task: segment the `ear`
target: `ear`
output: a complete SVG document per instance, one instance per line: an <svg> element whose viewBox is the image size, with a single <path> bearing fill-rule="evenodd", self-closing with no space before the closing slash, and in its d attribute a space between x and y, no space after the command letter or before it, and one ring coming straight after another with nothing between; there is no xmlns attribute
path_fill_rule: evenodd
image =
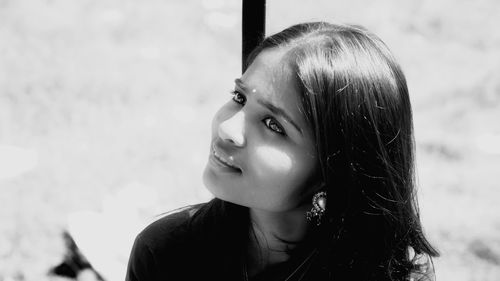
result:
<svg viewBox="0 0 500 281"><path fill-rule="evenodd" d="M300 196L302 197L302 203L307 204L311 204L311 201L314 195L323 189L324 189L325 185L326 184L322 181L318 180L316 181L311 183L310 185L303 189L303 190Z"/></svg>
<svg viewBox="0 0 500 281"><path fill-rule="evenodd" d="M326 185L323 181L318 181L316 182L315 182L308 188L306 194L305 192L306 197L311 198L312 198L313 195L320 191L324 189Z"/></svg>
<svg viewBox="0 0 500 281"><path fill-rule="evenodd" d="M322 190L326 187L326 183L323 181L321 181L315 184L313 189L314 191L314 193L316 193Z"/></svg>

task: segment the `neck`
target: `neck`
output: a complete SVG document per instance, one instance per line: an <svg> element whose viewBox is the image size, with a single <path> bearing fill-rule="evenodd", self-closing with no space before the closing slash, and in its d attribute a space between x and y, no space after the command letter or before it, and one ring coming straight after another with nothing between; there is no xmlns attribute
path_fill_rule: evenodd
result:
<svg viewBox="0 0 500 281"><path fill-rule="evenodd" d="M250 243L248 251L249 255L248 266L249 275L252 276L271 265L287 261L289 258L288 251L292 249L305 238L308 228L308 223L305 214L311 208L311 204L306 204L293 210L285 212L271 212L258 209L250 209L250 215L252 230L255 235L251 235L250 239Z"/></svg>

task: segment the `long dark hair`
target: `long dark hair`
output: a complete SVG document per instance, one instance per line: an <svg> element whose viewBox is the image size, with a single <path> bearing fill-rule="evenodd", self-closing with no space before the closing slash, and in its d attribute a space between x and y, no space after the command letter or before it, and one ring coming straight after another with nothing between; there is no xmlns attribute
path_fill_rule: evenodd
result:
<svg viewBox="0 0 500 281"><path fill-rule="evenodd" d="M258 54L267 49L278 48L286 51L287 60L296 75L296 81L301 91L302 111L314 132L322 177L328 197L326 213L320 226L313 229L314 242L310 241L318 250L317 267L327 271L331 279L346 278L350 280L406 280L419 274L423 277L433 276L433 272L425 270L432 262L431 257L439 255L423 235L415 192L414 167L414 144L412 114L406 81L401 69L384 43L377 37L361 27L317 22L295 25L265 39L250 55L246 66L250 65ZM249 219L245 209L215 198L197 217L205 217L210 215L225 216L232 223L240 224L239 231L248 231ZM229 235L223 243L247 243L246 236ZM425 263L418 262L423 257L427 258ZM239 211L228 212L228 207ZM220 227L221 232L230 230Z"/></svg>

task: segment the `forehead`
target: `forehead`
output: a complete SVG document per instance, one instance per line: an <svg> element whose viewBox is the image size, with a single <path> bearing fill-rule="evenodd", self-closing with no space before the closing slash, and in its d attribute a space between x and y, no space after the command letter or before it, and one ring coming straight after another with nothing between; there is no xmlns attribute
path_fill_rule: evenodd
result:
<svg viewBox="0 0 500 281"><path fill-rule="evenodd" d="M285 51L277 49L273 49L269 50L265 50L258 55L244 73L242 80L250 87L272 101L276 101L285 98L290 99L298 96L298 90L287 56L285 56Z"/></svg>
<svg viewBox="0 0 500 281"><path fill-rule="evenodd" d="M242 77L243 81L249 90L257 95L258 98L269 102L285 110L290 117L303 129L305 129L305 123L301 109L301 104L299 101L299 88L293 71L285 51L277 49L272 49L261 52L247 69Z"/></svg>

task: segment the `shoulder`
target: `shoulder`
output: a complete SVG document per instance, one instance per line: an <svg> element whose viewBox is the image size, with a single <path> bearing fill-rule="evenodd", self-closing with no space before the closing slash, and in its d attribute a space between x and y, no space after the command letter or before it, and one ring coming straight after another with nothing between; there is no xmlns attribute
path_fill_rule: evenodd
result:
<svg viewBox="0 0 500 281"><path fill-rule="evenodd" d="M199 204L178 209L164 215L150 224L139 233L135 239L129 259L127 274L127 280L133 281L138 280L156 280L167 273L171 276L184 265L182 261L190 255L189 247L194 247L191 242L192 236L189 230L189 222L191 218L203 204Z"/></svg>
<svg viewBox="0 0 500 281"><path fill-rule="evenodd" d="M150 249L151 253L158 254L163 250L168 250L164 248L169 248L183 244L188 242L190 235L189 226L189 222L192 217L204 204L200 204L196 205L188 206L164 214L146 227L139 233L136 239L136 242Z"/></svg>

